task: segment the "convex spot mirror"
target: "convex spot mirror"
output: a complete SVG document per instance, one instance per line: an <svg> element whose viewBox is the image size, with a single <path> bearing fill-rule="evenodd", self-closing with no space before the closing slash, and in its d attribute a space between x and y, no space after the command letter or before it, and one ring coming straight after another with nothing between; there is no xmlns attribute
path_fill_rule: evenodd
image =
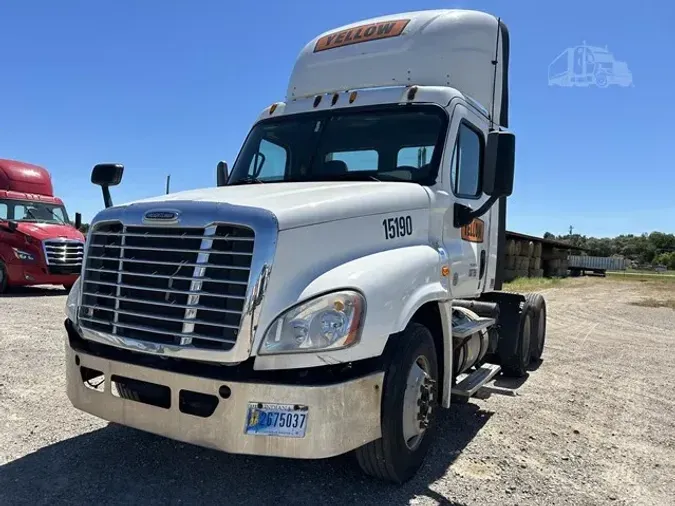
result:
<svg viewBox="0 0 675 506"><path fill-rule="evenodd" d="M515 159L515 136L512 132L495 131L489 132L484 161L482 190L486 195L496 197L507 197L511 195L513 190Z"/></svg>

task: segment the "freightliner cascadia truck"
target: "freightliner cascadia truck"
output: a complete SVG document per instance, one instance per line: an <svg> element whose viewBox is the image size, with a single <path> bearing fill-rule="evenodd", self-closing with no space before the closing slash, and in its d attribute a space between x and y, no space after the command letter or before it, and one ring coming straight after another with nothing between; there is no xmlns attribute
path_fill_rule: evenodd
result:
<svg viewBox="0 0 675 506"><path fill-rule="evenodd" d="M0 294L11 287L44 284L62 285L69 290L80 274L84 251L84 236L79 230L80 215L76 213L75 223L71 223L62 200L55 196L49 171L39 166L12 160L0 159Z"/></svg>
<svg viewBox="0 0 675 506"><path fill-rule="evenodd" d="M303 48L292 71L285 101L269 105L254 124L230 170L224 162L217 164L217 187L177 193L112 207L109 187L121 182L123 165L99 164L92 170L92 182L102 186L106 208L94 218L88 235L83 272L66 303L67 392L73 406L109 421L226 452L316 460L350 452L365 473L400 484L413 476L422 464L439 425L438 410L498 388L488 383L498 374L520 377L543 354L547 309L542 295L501 292L504 271L506 200L513 186L515 137L508 129L508 80L509 36L505 24L491 14L462 10L439 10L396 14L355 23L320 35Z"/></svg>

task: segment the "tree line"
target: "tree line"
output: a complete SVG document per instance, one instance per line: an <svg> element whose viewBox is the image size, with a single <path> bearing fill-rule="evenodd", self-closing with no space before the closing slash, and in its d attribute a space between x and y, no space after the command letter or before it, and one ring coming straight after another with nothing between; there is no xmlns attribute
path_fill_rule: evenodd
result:
<svg viewBox="0 0 675 506"><path fill-rule="evenodd" d="M656 232L646 233L639 235L622 235L612 238L598 238L577 234L555 235L547 231L543 237L567 243L574 247L587 248L586 254L597 256L607 256L620 255L643 266L648 266L664 265L670 269L675 270L675 234Z"/></svg>

